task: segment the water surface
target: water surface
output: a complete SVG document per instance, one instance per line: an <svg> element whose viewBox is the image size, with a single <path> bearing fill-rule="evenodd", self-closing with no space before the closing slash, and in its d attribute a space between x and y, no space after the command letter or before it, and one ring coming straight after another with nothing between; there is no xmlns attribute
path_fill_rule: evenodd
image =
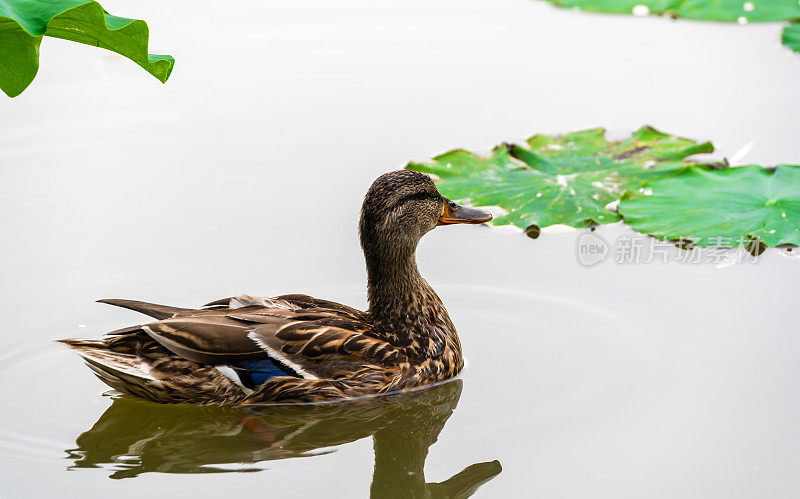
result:
<svg viewBox="0 0 800 499"><path fill-rule="evenodd" d="M573 13L530 0L245 2L234 7L226 4L104 1L109 12L148 19L155 53L173 53L178 61L171 80L163 86L126 59L57 40L44 40L40 76L19 99L0 102L0 225L3 237L0 247L0 480L2 497L171 497L177 494L363 497L408 491L436 497L474 492L477 497L796 497L800 492L800 404L796 395L800 347L795 308L799 261L768 251L757 264L618 264L610 260L588 269L575 260L579 232L546 233L536 240L487 227L442 227L424 238L417 254L421 271L442 297L458 328L467 361L464 374L453 383L384 400L279 411L162 406L110 396L73 353L51 342L58 337L95 336L142 320L136 313L93 303L98 298L122 297L190 307L243 292L265 295L302 292L364 308L364 272L355 228L363 193L378 174L459 146L483 152L500 141L603 125L618 139L645 123L699 139L712 139L725 157L754 141L747 163L798 162L797 111L800 107L800 57L779 46L780 25L742 26ZM614 225L596 231L608 242L633 233Z"/></svg>

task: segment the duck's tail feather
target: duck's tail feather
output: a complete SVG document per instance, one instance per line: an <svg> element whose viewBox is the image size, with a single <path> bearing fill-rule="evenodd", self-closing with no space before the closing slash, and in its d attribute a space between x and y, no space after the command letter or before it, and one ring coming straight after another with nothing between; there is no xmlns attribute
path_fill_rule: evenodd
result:
<svg viewBox="0 0 800 499"><path fill-rule="evenodd" d="M162 403L189 402L206 405L232 404L241 401L245 395L243 388L227 377L217 366L201 364L183 358L170 352L141 330L135 330L129 333L98 339L65 339L57 341L68 346L81 356L89 367L100 380L120 392Z"/></svg>
<svg viewBox="0 0 800 499"><path fill-rule="evenodd" d="M101 299L96 302L113 305L139 312L159 320L170 318L179 313L192 312L194 309L182 308L131 300L119 299Z"/></svg>
<svg viewBox="0 0 800 499"><path fill-rule="evenodd" d="M56 340L70 347L84 359L88 367L104 382L113 388L122 392L141 397L152 399L157 399L158 388L163 383L153 375L150 364L147 360L136 355L117 352L109 350L107 340L79 339Z"/></svg>
<svg viewBox="0 0 800 499"><path fill-rule="evenodd" d="M82 339L73 338L69 339L59 339L54 341L64 344L78 351L79 352L84 349L107 349L108 345L107 341L103 339Z"/></svg>

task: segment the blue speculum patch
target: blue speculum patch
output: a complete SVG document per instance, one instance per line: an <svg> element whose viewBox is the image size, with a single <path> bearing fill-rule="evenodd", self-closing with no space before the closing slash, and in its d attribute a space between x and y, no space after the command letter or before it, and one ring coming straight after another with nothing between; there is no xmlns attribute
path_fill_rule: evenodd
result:
<svg viewBox="0 0 800 499"><path fill-rule="evenodd" d="M239 376L242 384L248 388L254 389L272 378L282 376L293 376L297 378L298 374L289 368L268 358L266 359L247 361L241 361L231 366Z"/></svg>

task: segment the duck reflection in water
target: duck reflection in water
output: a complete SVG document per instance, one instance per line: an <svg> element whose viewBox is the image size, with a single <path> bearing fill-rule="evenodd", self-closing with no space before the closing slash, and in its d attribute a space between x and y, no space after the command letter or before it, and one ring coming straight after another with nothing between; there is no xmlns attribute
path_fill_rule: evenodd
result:
<svg viewBox="0 0 800 499"><path fill-rule="evenodd" d="M330 448L371 436L374 440L375 464L371 489L371 497L469 497L481 485L501 472L499 461L473 464L447 480L437 483L426 483L424 475L424 466L429 447L433 444L457 405L463 382L457 379L443 384L404 393L335 403L311 405L278 405L242 408L175 405L160 405L124 397L116 399L90 430L81 434L76 440L77 448L66 450L73 463L70 468L108 467L113 470L111 478L131 478L147 472L174 473L201 473L258 471L261 461L311 456L331 452ZM236 464L237 468L227 468L225 464Z"/></svg>

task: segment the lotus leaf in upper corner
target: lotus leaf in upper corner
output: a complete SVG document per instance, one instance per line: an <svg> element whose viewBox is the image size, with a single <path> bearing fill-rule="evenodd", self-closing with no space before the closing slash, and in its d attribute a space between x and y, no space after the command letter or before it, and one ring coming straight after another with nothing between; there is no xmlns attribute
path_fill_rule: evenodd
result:
<svg viewBox="0 0 800 499"><path fill-rule="evenodd" d="M682 17L695 20L733 22L737 23L795 21L800 20L800 4L794 0L545 0L551 3L566 8L577 8L586 11L636 15L643 16L650 14L668 15L672 17ZM800 51L800 29L796 23L786 26L782 39L783 44L795 51Z"/></svg>
<svg viewBox="0 0 800 499"><path fill-rule="evenodd" d="M132 60L158 79L164 83L169 77L175 61L170 55L148 54L149 31L146 22L109 15L96 1L78 0L0 0L0 87L9 97L15 97L24 91L36 76L39 66L39 50L43 36L55 37L99 47L116 52Z"/></svg>

